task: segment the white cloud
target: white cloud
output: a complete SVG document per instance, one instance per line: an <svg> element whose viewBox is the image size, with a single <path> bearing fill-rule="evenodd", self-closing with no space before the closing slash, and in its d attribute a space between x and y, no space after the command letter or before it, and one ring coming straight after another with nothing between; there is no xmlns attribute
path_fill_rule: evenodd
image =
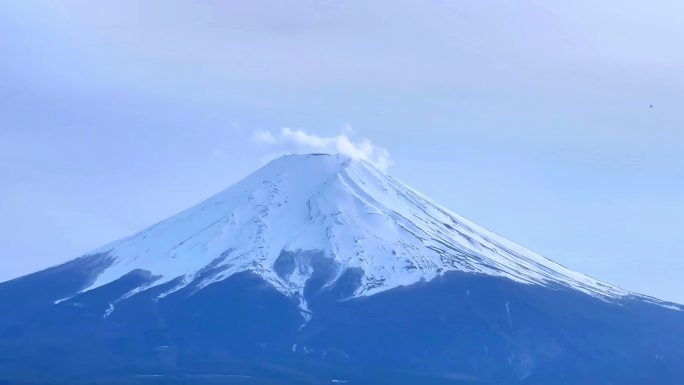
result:
<svg viewBox="0 0 684 385"><path fill-rule="evenodd" d="M258 142L269 144L274 144L276 143L276 139L270 132L261 130L256 130L254 133L254 139Z"/></svg>
<svg viewBox="0 0 684 385"><path fill-rule="evenodd" d="M370 162L380 169L385 170L393 163L387 149L374 145L368 138L362 138L356 141L352 140L347 134L354 134L350 127L345 129L343 133L333 136L326 137L307 132L303 130L294 130L284 126L278 133L274 134L267 131L258 130L254 132L254 139L259 143L270 145L279 146L285 152L307 152L340 153L354 159L358 159Z"/></svg>

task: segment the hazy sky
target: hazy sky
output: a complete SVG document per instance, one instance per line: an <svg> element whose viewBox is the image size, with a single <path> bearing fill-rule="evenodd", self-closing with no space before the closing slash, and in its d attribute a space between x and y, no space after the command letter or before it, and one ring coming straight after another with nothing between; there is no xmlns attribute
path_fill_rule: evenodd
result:
<svg viewBox="0 0 684 385"><path fill-rule="evenodd" d="M308 151L317 139L336 149L343 138L385 164L392 175L466 217L567 266L634 291L684 302L684 33L683 1L584 0L572 1L302 1L280 0L220 1L24 1L0 2L0 281L65 261L162 219L228 186L283 151Z"/></svg>

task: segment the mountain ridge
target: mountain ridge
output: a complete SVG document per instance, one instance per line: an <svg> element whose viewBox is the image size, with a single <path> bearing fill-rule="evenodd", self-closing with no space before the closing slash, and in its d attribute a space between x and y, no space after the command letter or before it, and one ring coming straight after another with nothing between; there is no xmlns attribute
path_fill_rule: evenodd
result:
<svg viewBox="0 0 684 385"><path fill-rule="evenodd" d="M560 285L608 300L619 297L638 296L657 303L662 301L638 295L573 271L468 221L379 170L369 163L339 155L308 154L283 156L274 160L232 186L200 203L124 239L111 243L88 254L104 255L107 264L92 283L78 293L84 293L112 282L135 270L150 272L151 279L126 294L123 299L149 288L175 282L160 298L179 290L193 282L198 290L243 271L256 273L284 294L298 299L305 319L309 311L303 292L313 271L311 258L294 258L288 271L276 271L275 266L289 253L320 256L327 259L333 271L321 286L330 287L351 268L362 272L352 297L371 295L394 288L431 280L448 271L463 271L504 277L523 283L550 286ZM680 310L675 304L662 304Z"/></svg>

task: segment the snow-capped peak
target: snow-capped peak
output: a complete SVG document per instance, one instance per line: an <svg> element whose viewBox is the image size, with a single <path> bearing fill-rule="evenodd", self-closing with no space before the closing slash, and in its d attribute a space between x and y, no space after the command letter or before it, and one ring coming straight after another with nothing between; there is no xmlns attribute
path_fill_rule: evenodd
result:
<svg viewBox="0 0 684 385"><path fill-rule="evenodd" d="M106 246L95 253L107 253L111 263L86 290L90 290L111 282L136 269L149 271L158 278L151 285L156 286L182 277L174 291L193 281L201 288L239 272L250 271L258 274L286 295L300 298L304 312L303 288L313 272L310 260L295 257L294 269L284 274L275 268L276 262L283 253L294 255L318 254L329 260L336 270L327 284L332 284L350 268L362 272L360 285L353 296L370 295L399 286L430 280L447 271L466 271L504 277L528 284L563 286L605 298L625 295L629 293L566 268L482 228L453 213L365 162L337 155L313 154L284 156L273 161L231 187L201 203L130 237ZM201 275L209 267L213 269L213 274Z"/></svg>

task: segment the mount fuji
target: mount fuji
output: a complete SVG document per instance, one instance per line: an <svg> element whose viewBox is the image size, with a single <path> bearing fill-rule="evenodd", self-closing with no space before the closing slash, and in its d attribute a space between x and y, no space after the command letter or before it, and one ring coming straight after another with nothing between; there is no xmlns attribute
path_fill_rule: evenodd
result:
<svg viewBox="0 0 684 385"><path fill-rule="evenodd" d="M684 308L680 305L637 294L573 271L482 228L438 204L366 162L338 155L312 154L279 157L236 184L201 203L129 237L114 242L67 263L0 284L0 384L415 384L684 384Z"/></svg>

